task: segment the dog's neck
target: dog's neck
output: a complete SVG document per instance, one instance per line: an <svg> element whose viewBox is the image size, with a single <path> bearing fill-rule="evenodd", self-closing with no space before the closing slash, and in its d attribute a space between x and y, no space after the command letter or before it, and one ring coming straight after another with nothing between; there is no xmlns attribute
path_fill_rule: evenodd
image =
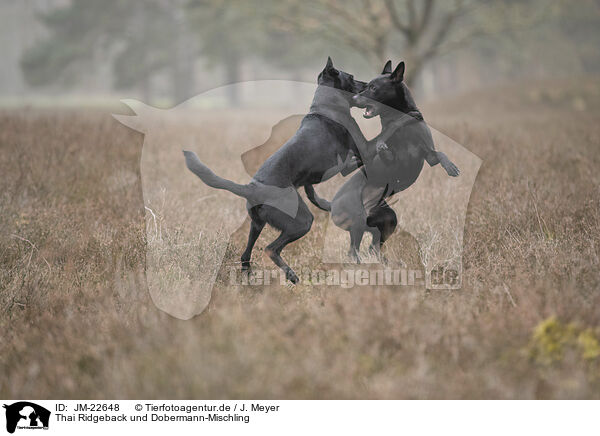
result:
<svg viewBox="0 0 600 436"><path fill-rule="evenodd" d="M323 85L318 85L310 109L309 114L317 114L333 121L344 127L353 139L355 147L357 148L361 155L366 155L367 151L367 142L358 125L355 119L351 116L349 98L351 93Z"/></svg>
<svg viewBox="0 0 600 436"><path fill-rule="evenodd" d="M350 118L350 108L349 99L350 93L325 85L318 85L310 108L310 113L319 113L327 116L333 114L337 117Z"/></svg>

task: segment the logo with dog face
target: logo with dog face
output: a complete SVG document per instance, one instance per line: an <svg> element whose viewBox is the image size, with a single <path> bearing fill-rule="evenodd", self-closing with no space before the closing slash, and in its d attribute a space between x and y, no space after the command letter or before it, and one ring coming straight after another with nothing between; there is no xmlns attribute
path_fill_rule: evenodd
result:
<svg viewBox="0 0 600 436"><path fill-rule="evenodd" d="M202 312L207 306L232 235L243 226L248 226L248 209L252 218L247 248L238 267L243 269L250 265L250 253L264 221L277 229L291 229L266 248L265 252L283 272L289 281L294 280L293 267L302 268L302 258L290 267L284 259L291 256L276 243L283 239L286 244L301 237L310 230L314 216L293 187L266 182L254 173L266 162L270 172L283 161L292 166L302 167L304 159L313 158L306 167L311 170L331 157L319 148L277 161L277 150L308 127L311 138L329 138L311 117L305 118L308 107L313 114L318 87L313 84L281 81L242 82L209 91L168 110L158 109L133 100L123 100L136 115L113 115L121 123L145 134L140 164L146 217L146 275L150 294L157 307L180 319L188 319ZM459 289L461 285L463 231L469 198L481 161L478 157L440 132L430 129L435 148L444 152L460 170L460 177L453 177L439 165L424 168L415 183L393 197L375 218L361 216L367 233L376 228L381 217L411 235L418 243L418 255L424 272L423 281L427 289ZM306 192L308 200L322 209L332 210L318 248L324 264L346 264L350 261L373 263L382 260L359 247L354 259L348 249L353 236L343 223L345 215L360 213L361 198L353 184L364 184L357 171L345 178L338 174L350 161L350 156L337 153L334 171L321 173L327 181ZM378 119L369 120L354 109L352 113L358 132L369 138L375 138L382 128ZM224 102L233 85L253 104L245 108L228 108ZM348 103L348 119L329 113L335 123L326 123L325 129L340 125L354 136ZM271 211L265 216L252 216L261 202ZM356 91L343 93L338 99L341 105L351 101ZM388 252L387 263L403 263ZM373 114L373 107L367 104L366 113ZM370 139L361 147L374 147ZM329 145L319 143L314 146L325 148ZM326 95L329 102L336 96ZM284 171L303 171L292 168Z"/></svg>
<svg viewBox="0 0 600 436"><path fill-rule="evenodd" d="M14 433L16 429L48 429L51 412L43 407L31 402L21 401L23 402L17 402L10 405L4 405L6 418L6 430L10 433Z"/></svg>

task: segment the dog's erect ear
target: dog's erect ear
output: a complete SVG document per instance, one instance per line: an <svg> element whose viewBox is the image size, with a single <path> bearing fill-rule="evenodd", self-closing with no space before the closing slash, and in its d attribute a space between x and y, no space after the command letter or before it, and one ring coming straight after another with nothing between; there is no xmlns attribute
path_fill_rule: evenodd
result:
<svg viewBox="0 0 600 436"><path fill-rule="evenodd" d="M405 63L402 61L396 68L392 74L391 77L392 81L397 82L402 82L404 77L405 67Z"/></svg>
<svg viewBox="0 0 600 436"><path fill-rule="evenodd" d="M392 71L392 64L391 60L388 60L384 67L382 73L380 74L390 74Z"/></svg>
<svg viewBox="0 0 600 436"><path fill-rule="evenodd" d="M329 56L325 67L325 70L329 73L333 75L338 75L339 73L339 71L334 68L332 60Z"/></svg>

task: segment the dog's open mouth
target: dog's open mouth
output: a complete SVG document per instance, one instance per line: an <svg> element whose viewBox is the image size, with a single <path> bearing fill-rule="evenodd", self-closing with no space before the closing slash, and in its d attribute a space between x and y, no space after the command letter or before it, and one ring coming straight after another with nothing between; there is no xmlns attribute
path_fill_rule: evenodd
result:
<svg viewBox="0 0 600 436"><path fill-rule="evenodd" d="M375 107L371 105L367 105L365 108L363 116L365 117L363 118L371 118L377 115Z"/></svg>

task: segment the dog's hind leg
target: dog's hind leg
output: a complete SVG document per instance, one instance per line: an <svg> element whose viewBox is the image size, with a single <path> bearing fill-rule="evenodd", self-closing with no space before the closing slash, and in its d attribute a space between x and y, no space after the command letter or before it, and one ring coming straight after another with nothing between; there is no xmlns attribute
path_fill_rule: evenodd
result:
<svg viewBox="0 0 600 436"><path fill-rule="evenodd" d="M380 244L383 244L389 237L393 235L398 223L397 216L395 212L385 201L379 211L380 219L378 225L378 227L381 233Z"/></svg>
<svg viewBox="0 0 600 436"><path fill-rule="evenodd" d="M360 251L360 247L364 233L363 229L352 228L349 232L350 234L350 248L348 254L351 259L357 263L360 263L360 257L359 253Z"/></svg>
<svg viewBox="0 0 600 436"><path fill-rule="evenodd" d="M372 227L374 228L369 228L369 231L372 235L372 241L369 247L369 253L379 259L381 258L380 251L382 242L381 241L381 234L380 230L376 227Z"/></svg>
<svg viewBox="0 0 600 436"><path fill-rule="evenodd" d="M290 243L304 236L311 228L314 217L304 202L300 200L298 211L296 217L288 221L282 222L278 220L280 222L275 227L283 228L282 232L278 238L266 247L265 251L274 263L284 271L286 275L286 279L296 284L299 280L296 274L283 259L280 254L284 247Z"/></svg>
<svg viewBox="0 0 600 436"><path fill-rule="evenodd" d="M370 231L373 236L372 242L370 247L370 251L384 261L386 260L381 257L380 251L383 244L395 231L397 224L397 217L393 209L384 201L381 206L378 207L373 210L367 220L367 225L371 228Z"/></svg>
<svg viewBox="0 0 600 436"><path fill-rule="evenodd" d="M247 271L250 267L251 254L256 241L257 240L265 225L265 222L253 219L251 221L249 234L246 248L244 252L241 256L242 271Z"/></svg>

